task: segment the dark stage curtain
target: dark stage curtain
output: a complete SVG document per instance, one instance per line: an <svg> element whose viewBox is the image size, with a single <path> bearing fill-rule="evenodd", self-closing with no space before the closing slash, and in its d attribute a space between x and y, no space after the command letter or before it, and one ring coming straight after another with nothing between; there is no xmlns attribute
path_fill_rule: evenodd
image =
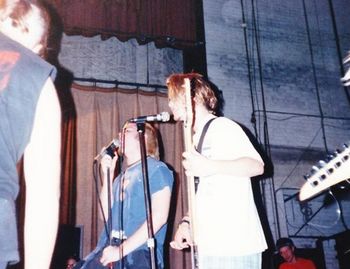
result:
<svg viewBox="0 0 350 269"><path fill-rule="evenodd" d="M165 47L184 48L193 47L197 41L196 32L196 21L197 7L196 0L94 0L77 0L73 1L65 0L48 0L53 4L62 20L64 28L64 32L69 35L82 35L87 37L97 35L101 35L103 39L115 36L123 42L131 38L136 38L141 45L154 40L157 47Z"/></svg>

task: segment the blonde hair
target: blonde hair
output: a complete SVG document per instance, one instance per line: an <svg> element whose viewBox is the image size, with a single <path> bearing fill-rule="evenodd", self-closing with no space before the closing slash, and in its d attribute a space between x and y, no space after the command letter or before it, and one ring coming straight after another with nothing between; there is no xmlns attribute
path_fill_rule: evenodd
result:
<svg viewBox="0 0 350 269"><path fill-rule="evenodd" d="M17 4L18 0L0 0L0 22L4 21L5 19L9 17L11 13Z"/></svg>
<svg viewBox="0 0 350 269"><path fill-rule="evenodd" d="M158 160L160 159L159 148L158 135L158 131L154 126L147 122L145 124L145 132L144 130L145 137L146 155L154 158ZM131 123L127 122L123 127L123 136L125 135L124 132L127 129L128 125L136 125L136 123ZM125 149L121 149L120 153L121 155L124 150Z"/></svg>
<svg viewBox="0 0 350 269"><path fill-rule="evenodd" d="M9 18L12 20L12 26L18 29L24 33L28 33L31 26L27 20L27 16L34 12L34 8L38 9L39 15L35 23L41 23L42 31L39 42L42 46L41 50L38 54L45 58L47 54L46 50L49 36L50 18L48 11L48 8L44 2L39 0L0 0L0 23Z"/></svg>
<svg viewBox="0 0 350 269"><path fill-rule="evenodd" d="M146 149L147 155L159 160L160 156L159 155L159 151L158 134L158 130L152 125L148 123L146 123L145 126L145 133Z"/></svg>

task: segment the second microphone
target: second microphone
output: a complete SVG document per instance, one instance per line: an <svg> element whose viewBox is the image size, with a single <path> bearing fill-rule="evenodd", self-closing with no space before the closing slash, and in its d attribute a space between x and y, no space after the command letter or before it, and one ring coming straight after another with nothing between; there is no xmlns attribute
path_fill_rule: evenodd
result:
<svg viewBox="0 0 350 269"><path fill-rule="evenodd" d="M108 146L102 148L102 149L98 155L93 159L96 160L103 157L108 154L110 156L113 158L117 153L116 152L119 147L120 147L120 143L119 139L113 139L109 144Z"/></svg>

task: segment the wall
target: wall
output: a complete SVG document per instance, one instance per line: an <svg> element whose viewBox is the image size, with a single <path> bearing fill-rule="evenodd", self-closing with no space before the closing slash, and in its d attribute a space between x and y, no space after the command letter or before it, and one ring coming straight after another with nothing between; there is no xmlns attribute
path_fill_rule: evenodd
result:
<svg viewBox="0 0 350 269"><path fill-rule="evenodd" d="M168 75L174 72L181 72L182 68L182 52L174 49L158 49L151 43L141 46L133 39L126 42L121 42L116 38L112 38L102 41L99 36L88 38L77 36L69 36L63 35L59 57L60 64L74 74L74 77L87 78L93 78L103 80L118 81L138 83L165 85L165 80ZM112 84L99 84L99 86L110 87L116 86Z"/></svg>
<svg viewBox="0 0 350 269"><path fill-rule="evenodd" d="M260 184L272 238L269 248L273 249L273 241L280 236L295 236L299 247L314 247L316 238L329 237L344 230L350 225L349 194L348 190L336 195L336 199L324 193L316 199L309 200L307 204L300 204L298 197L298 192L305 182L303 177L317 161L326 157L327 151L331 152L349 141L350 125L350 109L348 96L349 90L341 86L340 79L342 75L340 62L350 48L350 21L348 17L350 7L346 0L329 1L325 0L310 1L302 0L289 1L285 0L253 1L245 0L203 0L208 72L209 78L223 91L225 102L225 115L245 125L257 138L271 158L273 165L273 177L263 180ZM327 268L338 268L334 249L325 247ZM341 55L338 55L336 39L329 2L333 3L335 17ZM342 204L343 222L337 210ZM328 239L324 246L332 245L332 239Z"/></svg>

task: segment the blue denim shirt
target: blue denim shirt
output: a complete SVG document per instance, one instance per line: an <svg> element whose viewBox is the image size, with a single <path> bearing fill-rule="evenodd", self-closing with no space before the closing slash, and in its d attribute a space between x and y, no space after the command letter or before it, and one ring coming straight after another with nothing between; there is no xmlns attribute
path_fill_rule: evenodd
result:
<svg viewBox="0 0 350 269"><path fill-rule="evenodd" d="M134 233L146 220L146 212L141 161L129 167L124 173L122 173L114 180L113 187L114 199L112 209L112 234L122 240L126 239ZM173 180L173 174L166 165L162 162L148 156L147 161L149 186L150 194L152 195L168 186L172 190ZM163 256L163 246L166 234L167 225L165 224L154 236L156 243L156 256L159 269L164 267ZM102 232L96 248L92 253L87 256L85 260L87 260L94 256L104 248L109 242L108 234L105 228ZM142 249L148 250L147 242L134 251Z"/></svg>

